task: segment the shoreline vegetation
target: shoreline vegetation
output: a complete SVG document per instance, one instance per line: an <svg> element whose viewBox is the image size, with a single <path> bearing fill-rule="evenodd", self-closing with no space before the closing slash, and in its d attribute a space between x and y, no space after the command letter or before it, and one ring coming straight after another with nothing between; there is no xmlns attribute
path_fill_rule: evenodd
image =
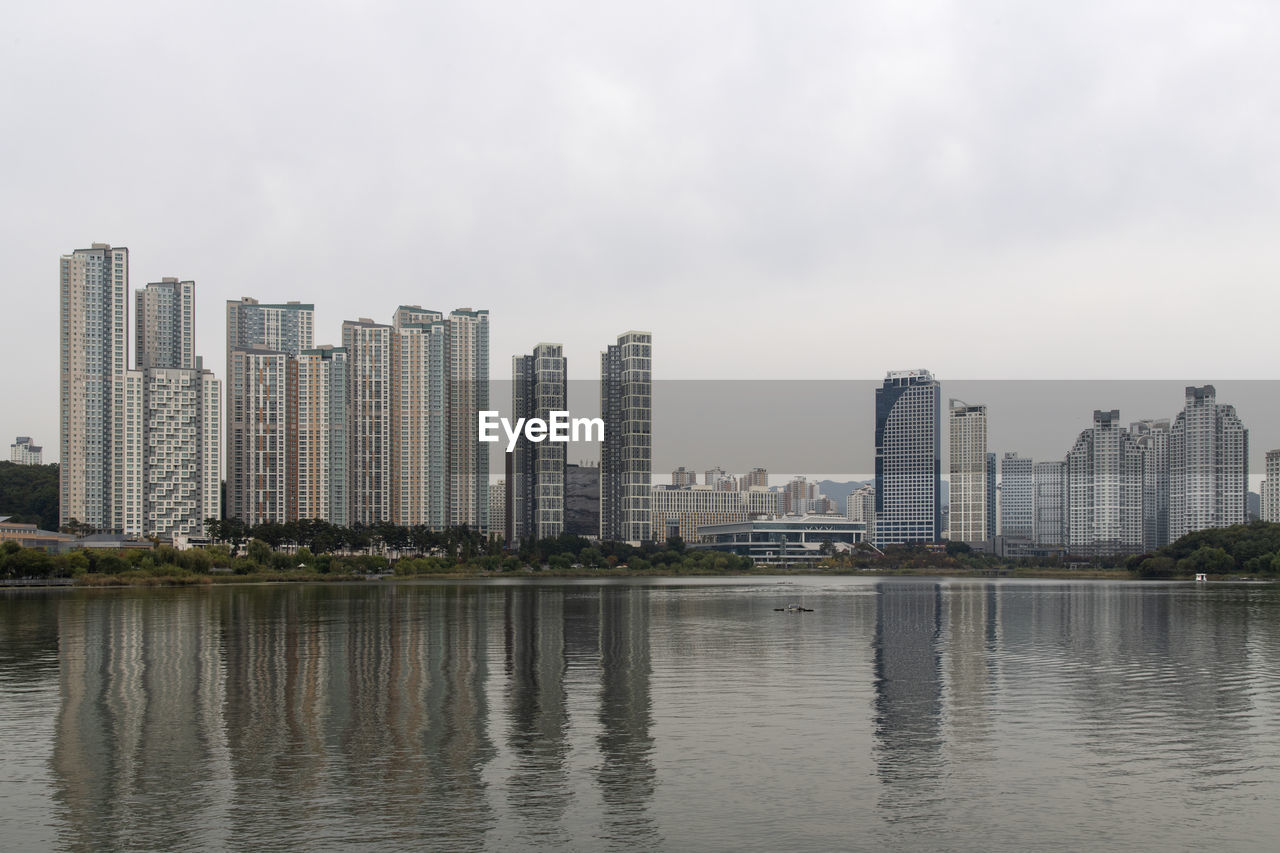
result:
<svg viewBox="0 0 1280 853"><path fill-rule="evenodd" d="M1145 580L1190 580L1200 573L1215 581L1280 581L1280 524L1262 522L1198 531L1150 553L1084 559L1072 556L1054 560L1006 559L975 551L963 543L886 546L882 552L861 544L847 551L825 542L817 564L783 566L755 563L749 558L714 550L688 547L679 537L639 545L591 540L571 534L524 543L515 551L504 550L499 540L462 527L441 531L383 525L359 528L334 527L321 521L247 527L235 522L207 522L214 544L182 550L154 542L118 550L81 548L56 555L8 541L0 545L0 583L12 587L42 584L85 587L206 585L236 583L312 583L398 581L417 579L468 580L500 578L561 578L823 576Z"/></svg>
<svg viewBox="0 0 1280 853"><path fill-rule="evenodd" d="M717 577L734 578L769 577L798 578L847 577L885 578L944 578L958 580L1142 580L1129 570L1087 569L1015 569L1000 573L965 570L889 569L885 570L827 570L810 567L797 569L766 565L735 572L634 570L628 569L573 570L457 571L410 575L384 574L344 574L297 570L290 572L260 572L243 574L174 572L158 574L133 571L120 574L88 574L67 578L23 579L21 583L0 582L0 589L64 587L71 588L179 587L280 584L410 583L423 580L460 581L525 579L566 580L596 579ZM1212 582L1258 582L1275 583L1277 579L1236 576L1209 576ZM1190 577L1174 577L1166 580L1191 582Z"/></svg>

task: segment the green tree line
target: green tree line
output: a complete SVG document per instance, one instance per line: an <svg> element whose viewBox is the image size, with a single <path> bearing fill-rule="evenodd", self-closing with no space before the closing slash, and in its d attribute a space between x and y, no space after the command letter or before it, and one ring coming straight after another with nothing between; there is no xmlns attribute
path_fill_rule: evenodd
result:
<svg viewBox="0 0 1280 853"><path fill-rule="evenodd" d="M1141 554L1130 558L1129 567L1142 577L1155 578L1201 573L1212 574L1242 573L1252 575L1280 575L1280 524L1261 521L1245 524L1202 530L1187 534L1176 541L1153 552Z"/></svg>

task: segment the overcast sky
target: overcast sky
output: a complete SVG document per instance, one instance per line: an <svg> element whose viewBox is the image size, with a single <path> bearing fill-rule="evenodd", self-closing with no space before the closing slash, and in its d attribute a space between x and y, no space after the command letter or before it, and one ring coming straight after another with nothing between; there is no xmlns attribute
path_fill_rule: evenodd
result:
<svg viewBox="0 0 1280 853"><path fill-rule="evenodd" d="M99 241L130 247L134 289L168 274L197 281L197 349L220 376L225 372L223 301L242 296L316 303L317 343L338 342L342 319L365 316L386 322L397 304L491 309L494 377L509 377L510 356L544 340L564 342L572 377L595 376L599 350L626 328L655 333L655 375L665 378L878 378L888 369L927 367L943 378L1275 378L1274 333L1280 302L1280 6L1274 3L760 2L597 3L67 2L11 3L0 38L0 148L6 308L0 315L5 375L0 437L29 434L57 457L57 256Z"/></svg>

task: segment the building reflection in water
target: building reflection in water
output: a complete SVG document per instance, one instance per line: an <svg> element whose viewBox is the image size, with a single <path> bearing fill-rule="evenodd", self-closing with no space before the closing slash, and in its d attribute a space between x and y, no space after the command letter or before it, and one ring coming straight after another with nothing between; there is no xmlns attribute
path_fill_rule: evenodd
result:
<svg viewBox="0 0 1280 853"><path fill-rule="evenodd" d="M0 687L44 682L52 742L43 764L53 794L49 826L60 849L256 849L281 843L308 849L539 849L665 846L653 806L658 793L653 672L670 666L691 607L649 608L653 590L644 586L409 584L66 592L50 607L7 600L0 636L28 651L0 650ZM1066 828L1084 826L1101 809L1159 790L1161 799L1213 813L1250 784L1274 785L1274 720L1280 701L1274 658L1280 639L1274 590L1166 585L922 582L876 583L873 641L866 643L870 604L852 620L786 622L811 633L778 632L778 620L742 620L735 632L762 632L715 649L753 681L772 664L754 643L779 635L804 644L807 662L872 732L869 751L876 773L861 788L847 762L824 765L854 797L875 804L867 837L898 838L904 830L923 846L942 847L958 825L979 839L994 839L1001 824L1044 806L1047 779L1065 794L1052 804ZM855 647L872 658L871 692L862 669L850 691L831 680ZM709 815L661 797L668 838ZM810 806L823 755L792 792L795 809ZM697 600L712 613L742 614L742 598L704 595ZM661 731L674 752L687 734L675 723ZM757 745L761 755L789 760L771 740ZM723 696L710 695L702 713L723 714Z"/></svg>
<svg viewBox="0 0 1280 853"><path fill-rule="evenodd" d="M71 850L220 847L226 803L218 787L206 785L211 768L226 767L227 751L218 722L223 702L218 636L208 597L193 595L119 595L68 600L60 610L61 700L51 763L56 781L56 799L67 815L59 845Z"/></svg>
<svg viewBox="0 0 1280 853"><path fill-rule="evenodd" d="M963 765L993 759L991 744L994 733L990 701L997 677L995 652L999 634L998 598L995 584L950 583L944 590L943 670L947 755Z"/></svg>
<svg viewBox="0 0 1280 853"><path fill-rule="evenodd" d="M882 808L899 818L919 817L937 787L942 753L942 683L939 647L942 591L938 583L887 582L877 584L875 640L873 644L875 681L875 757L878 777L884 785L881 801Z"/></svg>
<svg viewBox="0 0 1280 853"><path fill-rule="evenodd" d="M601 680L599 751L601 760L597 778L604 805L601 837L613 845L635 849L658 845L662 841L650 812L655 786L652 726L649 615L650 589L606 586L599 589L599 640Z"/></svg>
<svg viewBox="0 0 1280 853"><path fill-rule="evenodd" d="M508 746L515 758L505 788L506 800L520 823L518 840L565 845L570 840L562 823L571 795L566 762L570 747L568 739L569 720L565 680L565 597L562 590L540 586L514 586L504 588L504 646L509 733Z"/></svg>
<svg viewBox="0 0 1280 853"><path fill-rule="evenodd" d="M554 587L394 586L380 587L260 587L80 597L58 608L60 707L51 767L64 820L63 847L86 850L109 848L254 848L270 833L321 846L341 845L357 826L362 844L458 850L483 848L500 812L510 816L518 842L551 847L572 841L565 817L578 794L568 761L576 751L599 799L597 836L602 842L642 846L660 840L649 811L655 784L647 589L604 586L580 593ZM503 719L501 748L490 735L495 710ZM505 749L505 778L492 773L494 758ZM571 706L581 715L576 738ZM491 672L490 648L502 662Z"/></svg>

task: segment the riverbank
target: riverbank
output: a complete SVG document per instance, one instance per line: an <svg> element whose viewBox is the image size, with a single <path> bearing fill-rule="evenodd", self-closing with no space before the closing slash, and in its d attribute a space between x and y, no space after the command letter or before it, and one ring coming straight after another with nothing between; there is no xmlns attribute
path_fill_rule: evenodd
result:
<svg viewBox="0 0 1280 853"><path fill-rule="evenodd" d="M684 572L620 569L598 569L495 572L439 572L426 574L394 575L327 574L307 571L270 572L239 574L153 574L135 573L106 575L88 574L72 579L51 579L47 586L106 587L158 587L285 583L394 583L430 580L562 579L569 580L595 579L714 577L795 577L942 578L962 580L1139 580L1135 573L1124 570L1092 569L1032 569L1024 568L990 571L948 571L917 569L869 571L847 570L817 571L762 567L745 572L723 573L690 571ZM1274 579L1224 575L1210 577L1210 582L1276 583ZM1193 576L1162 579L1171 581L1192 582ZM27 587L43 585L31 580L22 586Z"/></svg>

